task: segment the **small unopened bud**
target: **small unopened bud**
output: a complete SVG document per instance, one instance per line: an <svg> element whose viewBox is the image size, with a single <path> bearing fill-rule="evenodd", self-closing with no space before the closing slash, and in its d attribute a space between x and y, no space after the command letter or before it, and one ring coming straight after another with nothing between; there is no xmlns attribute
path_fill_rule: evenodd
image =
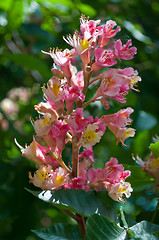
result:
<svg viewBox="0 0 159 240"><path fill-rule="evenodd" d="M110 108L110 102L105 98L101 98L101 100L100 100L104 108L107 110Z"/></svg>

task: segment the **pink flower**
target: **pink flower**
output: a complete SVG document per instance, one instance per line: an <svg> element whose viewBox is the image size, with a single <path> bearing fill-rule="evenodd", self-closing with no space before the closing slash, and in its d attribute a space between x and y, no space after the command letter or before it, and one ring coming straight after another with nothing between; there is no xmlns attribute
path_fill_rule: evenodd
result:
<svg viewBox="0 0 159 240"><path fill-rule="evenodd" d="M73 110L73 108L75 100L81 100L83 102L85 98L84 94L81 92L79 88L74 86L70 87L68 86L69 85L65 86L63 90L64 92L64 99L66 103L67 112L69 113L69 112Z"/></svg>
<svg viewBox="0 0 159 240"><path fill-rule="evenodd" d="M110 123L112 123L117 126L120 127L125 127L126 125L131 123L133 119L129 118L129 115L134 111L132 108L129 107L125 109L122 109L116 113L115 114L105 115L101 117L99 121L101 122L99 123L105 123L106 125Z"/></svg>
<svg viewBox="0 0 159 240"><path fill-rule="evenodd" d="M53 120L57 120L59 116L56 110L54 109L58 107L51 101L49 100L46 102L40 102L39 104L35 105L34 106L35 110L40 114L42 113L50 115L48 114L50 114L53 122Z"/></svg>
<svg viewBox="0 0 159 240"><path fill-rule="evenodd" d="M96 124L97 123L91 123L93 124L88 124L87 128L86 128L82 134L80 141L81 146L88 148L94 145L99 142L101 138L105 131L105 127L102 123L101 129L99 128L101 127Z"/></svg>
<svg viewBox="0 0 159 240"><path fill-rule="evenodd" d="M135 133L135 129L131 128L123 128L119 127L116 125L112 123L110 123L107 125L109 129L113 132L117 139L117 145L120 141L124 147L125 146L124 142L127 138L132 137L134 137Z"/></svg>
<svg viewBox="0 0 159 240"><path fill-rule="evenodd" d="M111 185L107 185L107 182L106 185L108 192L109 195L114 201L125 202L124 196L125 197L129 198L131 195L131 193L133 190L131 187L130 183L128 182L121 181L121 182Z"/></svg>
<svg viewBox="0 0 159 240"><path fill-rule="evenodd" d="M159 168L159 157L154 157L153 153L151 151L150 156L146 161L144 161L139 157L137 155L136 159L133 157L134 160L141 166L143 171L147 173L149 175L153 177L154 179L159 181L159 174L158 176Z"/></svg>
<svg viewBox="0 0 159 240"><path fill-rule="evenodd" d="M69 125L62 121L55 121L52 125L50 129L49 133L48 133L45 135L43 135L43 138L47 144L48 145L51 147L52 151L54 151L56 147L57 147L60 153L62 152L65 146L65 141L66 135L69 129Z"/></svg>
<svg viewBox="0 0 159 240"><path fill-rule="evenodd" d="M105 50L102 48L96 48L95 51L95 63L93 63L92 68L92 70L98 70L103 67L109 67L115 65L117 63L115 59L115 57L113 53L113 51L109 50Z"/></svg>
<svg viewBox="0 0 159 240"><path fill-rule="evenodd" d="M108 98L112 98L120 102L125 103L126 101L125 97L130 89L134 89L133 86L135 84L139 81L141 81L141 79L136 77L137 72L132 68L127 68L123 69L110 69L108 70L104 73L99 76L102 78L101 84L97 91L95 98L97 98L100 96L106 97Z"/></svg>
<svg viewBox="0 0 159 240"><path fill-rule="evenodd" d="M105 165L105 167L102 172L103 177L103 181L110 182L112 184L120 182L121 180L125 180L130 174L130 171L124 171L123 165L122 164L118 164L118 160L117 159L112 157Z"/></svg>
<svg viewBox="0 0 159 240"><path fill-rule="evenodd" d="M84 38L88 40L93 38L94 39L95 37L95 40L97 36L101 34L102 34L102 31L96 27L98 26L96 25L99 25L101 21L102 20L95 20L97 21L91 20L88 21L88 18L85 18L85 17L83 14L80 19L81 24L80 26L81 32L84 37Z"/></svg>
<svg viewBox="0 0 159 240"><path fill-rule="evenodd" d="M64 98L63 100L64 95L63 88L66 84L66 82L65 80L61 80L56 77L53 77L53 78L49 80L47 84L47 88L46 89L44 85L42 89L43 90L44 96L44 97L56 111L60 111L64 109Z"/></svg>
<svg viewBox="0 0 159 240"><path fill-rule="evenodd" d="M116 69L109 69L102 75L100 76L103 78L101 82L101 84L97 91L96 96L96 97L100 96L104 96L110 98L115 98L119 93L120 95L120 89L123 84L123 77L118 74Z"/></svg>
<svg viewBox="0 0 159 240"><path fill-rule="evenodd" d="M90 189L95 189L97 191L104 190L104 184L102 180L101 182L101 177L102 169L100 168L97 169L91 168L88 171L88 181Z"/></svg>
<svg viewBox="0 0 159 240"><path fill-rule="evenodd" d="M126 44L122 46L122 43L120 39L116 41L115 46L115 53L114 53L117 58L120 58L126 60L132 59L135 53L136 55L137 51L136 47L129 47L132 45L131 40L128 40Z"/></svg>
<svg viewBox="0 0 159 240"><path fill-rule="evenodd" d="M60 67L64 74L66 78L70 79L72 75L71 72L70 68L70 63L72 59L75 55L75 51L73 48L72 50L66 49L63 51L62 51L57 48L56 51L54 48L53 51L47 52L41 51L44 53L50 55L53 59L55 63L56 64Z"/></svg>
<svg viewBox="0 0 159 240"><path fill-rule="evenodd" d="M82 189L86 191L90 190L89 189L89 186L87 184L87 179L83 177L75 177L77 178L73 178L71 184L71 188L76 189Z"/></svg>
<svg viewBox="0 0 159 240"><path fill-rule="evenodd" d="M84 77L83 73L84 75L83 71L80 71L75 75L76 74L72 75L71 81L71 85L79 88L80 91L82 91L84 86Z"/></svg>
<svg viewBox="0 0 159 240"><path fill-rule="evenodd" d="M80 55L81 59L84 64L84 69L85 69L87 65L90 61L91 53L92 43L93 39L89 40L84 38L84 37L81 36L76 33L75 33L72 38L71 35L70 35L65 38L64 36L64 40L76 50L76 54L79 55Z"/></svg>
<svg viewBox="0 0 159 240"><path fill-rule="evenodd" d="M106 46L110 39L111 38L115 36L117 32L121 30L120 26L117 26L116 29L114 27L117 25L115 21L110 20L106 22L106 24L101 26L102 28L102 32L103 32L100 36L99 38L98 45L99 46L101 47Z"/></svg>
<svg viewBox="0 0 159 240"><path fill-rule="evenodd" d="M50 155L49 154L49 150L37 143L35 139L33 139L33 142L28 146L27 146L24 148L21 146L16 142L16 143L19 147L21 151L23 156L35 162L37 167L41 165L49 165L55 168L57 168L59 164L58 163L55 158L54 158Z"/></svg>
<svg viewBox="0 0 159 240"><path fill-rule="evenodd" d="M73 112L70 116L68 120L70 125L70 126L74 133L82 133L87 126L88 124L93 122L93 118L92 116L85 118L84 119L83 109L81 108L77 108L77 109L73 111Z"/></svg>
<svg viewBox="0 0 159 240"><path fill-rule="evenodd" d="M93 151L91 146L90 148L84 149L84 151L79 154L79 160L82 159L86 159L90 161L92 164L94 161L94 156Z"/></svg>
<svg viewBox="0 0 159 240"><path fill-rule="evenodd" d="M60 167L58 168L54 171L52 170L51 166L40 166L40 167L34 174L34 176L31 175L31 173L29 173L30 182L31 182L36 186L44 190L52 190L61 188L68 180L68 174L66 170Z"/></svg>

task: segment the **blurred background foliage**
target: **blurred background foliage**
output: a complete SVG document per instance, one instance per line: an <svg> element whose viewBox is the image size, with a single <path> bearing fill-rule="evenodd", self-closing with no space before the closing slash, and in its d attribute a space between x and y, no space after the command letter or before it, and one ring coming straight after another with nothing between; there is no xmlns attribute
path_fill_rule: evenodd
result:
<svg viewBox="0 0 159 240"><path fill-rule="evenodd" d="M132 215L138 221L143 219L150 220L156 203L156 199L151 182L153 181L136 167L132 159L131 154L138 154L143 157L149 154L148 147L154 136L159 133L159 99L158 95L159 89L159 4L157 0L100 0L94 1L84 0L39 0L35 1L29 0L0 0L0 7L0 126L0 239L33 240L38 239L29 230L52 225L52 223L62 221L69 222L72 220L57 209L51 207L30 195L23 187L31 188L28 182L28 171L34 170L34 165L26 159L22 158L19 150L13 141L15 137L22 146L32 141L33 129L30 122L30 117L37 117L33 106L42 100L41 86L48 81L51 76L50 70L52 65L52 59L41 53L41 49L48 51L50 47L58 47L63 49L68 47L61 37L67 34L72 33L79 28L79 19L81 12L92 19L101 19L103 23L110 19L114 20L121 26L122 30L116 37L121 38L123 43L132 38L133 45L137 47L138 53L133 60L121 62L119 67L123 68L127 66L131 66L138 71L143 81L139 84L140 93L130 92L127 98L127 103L123 105L113 101L111 103L111 109L107 112L112 113L118 110L122 107L131 106L135 111L132 115L133 121L133 125L136 129L136 137L127 141L127 147L116 146L116 139L108 130L100 143L94 147L97 167L103 167L106 160L113 156L118 158L119 162L124 163L126 168L132 170L132 177L129 179L134 188L134 192L124 208L127 213ZM100 116L107 113L99 104L93 104L87 109L89 114ZM88 99L95 91L91 89L87 95ZM119 205L115 203L114 207L118 209ZM158 218L154 221L158 223Z"/></svg>

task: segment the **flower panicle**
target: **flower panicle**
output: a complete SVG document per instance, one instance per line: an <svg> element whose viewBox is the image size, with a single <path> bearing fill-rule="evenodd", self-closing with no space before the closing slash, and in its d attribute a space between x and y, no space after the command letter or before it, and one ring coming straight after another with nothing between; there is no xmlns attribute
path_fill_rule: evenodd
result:
<svg viewBox="0 0 159 240"><path fill-rule="evenodd" d="M22 152L23 156L35 162L37 169L33 175L29 173L30 182L36 186L44 190L52 190L64 188L69 188L82 189L86 191L93 190L106 190L112 199L123 202L126 197L130 197L132 190L130 183L126 182L126 178L130 176L130 171L124 171L123 165L118 163L117 158L112 158L108 161L103 169L94 169L94 162L93 145L99 143L107 128L117 137L117 143L125 144L125 140L129 137L133 137L135 133L135 129L128 127L132 121L129 116L134 110L129 107L121 110L116 113L93 118L92 116L85 117L85 113L84 109L89 105L97 101L107 110L111 107L110 100L117 101L121 103L126 103L126 96L130 90L134 90L137 85L141 80L137 71L130 67L122 69L114 67L122 60L129 60L133 58L137 51L132 45L131 39L124 44L120 39L114 40L114 44L109 44L111 41L121 29L115 21L110 20L101 25L101 20L91 20L83 15L80 17L80 31L75 33L71 36L70 34L63 38L71 48L63 50L58 48L50 48L49 52L42 51L45 55L50 55L53 60L53 65L51 71L52 75L47 84L44 84L42 88L44 101L34 106L39 116L31 122L35 130L35 135L32 143L24 148L15 141ZM67 145L72 146L72 160L68 167L63 159L63 152ZM90 99L86 101L86 95L90 84L92 87L99 82L95 95Z"/></svg>

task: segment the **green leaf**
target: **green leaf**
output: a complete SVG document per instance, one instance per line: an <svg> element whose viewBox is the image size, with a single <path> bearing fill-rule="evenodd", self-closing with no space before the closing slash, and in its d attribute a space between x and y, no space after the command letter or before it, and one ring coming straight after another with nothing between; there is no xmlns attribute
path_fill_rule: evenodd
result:
<svg viewBox="0 0 159 240"><path fill-rule="evenodd" d="M159 225L153 224L149 222L145 221L141 221L143 222L138 223L129 229L132 230L135 234L135 239L148 240L158 240L159 238L159 236L154 236L159 234L157 234L159 230ZM153 235L154 234L156 235Z"/></svg>
<svg viewBox="0 0 159 240"><path fill-rule="evenodd" d="M126 235L126 231L122 228L116 225L116 223L110 221L106 218L103 217L96 214L89 217L86 223L86 231L85 240L120 240L125 239Z"/></svg>
<svg viewBox="0 0 159 240"><path fill-rule="evenodd" d="M4 54L6 55L2 55L4 56L11 60L17 64L23 67L27 67L26 68L31 70L35 70L39 71L39 72L44 78L48 79L50 76L49 72L50 72L47 65L43 61L32 55L24 54Z"/></svg>
<svg viewBox="0 0 159 240"><path fill-rule="evenodd" d="M153 128L155 125L156 127L157 121L157 119L155 117L148 113L144 111L140 111L139 114L137 121L135 125L135 128L138 130L145 130Z"/></svg>
<svg viewBox="0 0 159 240"><path fill-rule="evenodd" d="M4 9L6 11L9 9L11 4L12 0L1 0L0 3L0 8Z"/></svg>
<svg viewBox="0 0 159 240"><path fill-rule="evenodd" d="M133 152L136 156L137 153L140 157L143 154L148 147L149 143L150 136L148 135L150 135L149 130L146 130L138 132L135 138L135 140L133 146L134 149Z"/></svg>
<svg viewBox="0 0 159 240"><path fill-rule="evenodd" d="M96 15L96 10L92 7L90 5L79 3L77 6L77 7L80 11L81 13L87 15L85 16L89 16L92 17Z"/></svg>
<svg viewBox="0 0 159 240"><path fill-rule="evenodd" d="M141 189L143 189L147 188L148 185L152 184L152 183L154 180L144 172L141 169L141 167L137 166L130 165L124 164L124 168L131 171L131 176L130 174L129 180L131 184L134 189L134 191L141 191Z"/></svg>
<svg viewBox="0 0 159 240"><path fill-rule="evenodd" d="M54 205L71 211L79 214L83 216L89 216L95 213L100 214L106 216L117 223L119 222L117 213L112 209L111 208L106 206L102 201L95 196L94 192L86 192L82 190L68 189L64 189L53 191L43 191L41 192L33 191L26 189L35 196L42 200L46 202L52 203Z"/></svg>
<svg viewBox="0 0 159 240"><path fill-rule="evenodd" d="M159 140L158 142L152 143L151 143L149 147L153 154L155 158L159 157Z"/></svg>
<svg viewBox="0 0 159 240"><path fill-rule="evenodd" d="M47 240L81 240L80 234L78 230L77 226L74 226L70 224L66 224L58 223L52 226L47 228L43 228L38 230L32 230L36 235L42 239Z"/></svg>
<svg viewBox="0 0 159 240"><path fill-rule="evenodd" d="M22 23L23 17L23 1L21 0L12 0L12 3L11 1L10 7L8 11L8 27L11 31L15 29Z"/></svg>

